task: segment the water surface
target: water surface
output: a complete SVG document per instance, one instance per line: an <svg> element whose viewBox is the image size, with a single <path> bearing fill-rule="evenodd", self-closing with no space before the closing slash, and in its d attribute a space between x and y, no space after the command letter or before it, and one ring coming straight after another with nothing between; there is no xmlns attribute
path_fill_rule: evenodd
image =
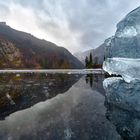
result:
<svg viewBox="0 0 140 140"><path fill-rule="evenodd" d="M105 92L103 88L104 74L73 74L69 73L57 74L36 73L16 74L5 73L0 75L0 136L0 140L117 140L121 139L119 134L117 132L115 127L106 117L106 109L104 105L105 97Z"/></svg>

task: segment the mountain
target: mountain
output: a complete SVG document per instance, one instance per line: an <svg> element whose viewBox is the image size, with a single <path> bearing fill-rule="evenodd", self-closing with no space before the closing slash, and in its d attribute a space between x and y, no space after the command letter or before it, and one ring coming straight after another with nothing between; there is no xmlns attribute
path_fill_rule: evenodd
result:
<svg viewBox="0 0 140 140"><path fill-rule="evenodd" d="M90 52L91 51L93 50L87 50L89 51L81 52L77 52L73 54L76 58L84 64L85 64L85 60L86 56L89 56Z"/></svg>
<svg viewBox="0 0 140 140"><path fill-rule="evenodd" d="M75 57L66 49L62 47L60 47L53 43L43 40L39 39L35 37L30 34L24 32L18 31L8 26L7 26L5 22L0 22L0 69L7 68L18 68L16 69L25 68L40 68L44 69L63 68L82 68L84 67L82 63Z"/></svg>
<svg viewBox="0 0 140 140"><path fill-rule="evenodd" d="M78 58L83 64L85 64L85 60L86 56L87 56L91 55L89 54L92 53L93 59L93 61L94 63L102 65L104 60L104 55L105 51L106 43L103 43L103 44L96 48L97 49L93 49L83 52L79 53L75 53L74 56Z"/></svg>

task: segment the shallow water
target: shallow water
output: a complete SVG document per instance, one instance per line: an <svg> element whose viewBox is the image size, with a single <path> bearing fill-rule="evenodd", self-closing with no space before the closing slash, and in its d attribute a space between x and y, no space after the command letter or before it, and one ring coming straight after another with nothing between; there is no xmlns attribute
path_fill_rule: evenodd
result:
<svg viewBox="0 0 140 140"><path fill-rule="evenodd" d="M103 87L104 74L89 74L85 75L79 74L51 74L41 73L11 74L5 73L0 75L0 136L0 140L117 140L121 139L120 135L117 132L115 127L106 117L106 107L104 106L105 98L105 92Z"/></svg>

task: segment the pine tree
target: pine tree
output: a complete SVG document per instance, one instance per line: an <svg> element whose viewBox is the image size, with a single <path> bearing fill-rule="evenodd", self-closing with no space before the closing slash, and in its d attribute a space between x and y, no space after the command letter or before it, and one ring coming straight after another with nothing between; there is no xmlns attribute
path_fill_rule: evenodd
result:
<svg viewBox="0 0 140 140"><path fill-rule="evenodd" d="M85 62L85 67L88 68L93 68L93 63L92 54L91 52L88 58L86 55Z"/></svg>
<svg viewBox="0 0 140 140"><path fill-rule="evenodd" d="M89 59L91 65L93 62L92 58L92 54L90 52L90 56Z"/></svg>
<svg viewBox="0 0 140 140"><path fill-rule="evenodd" d="M86 55L85 62L85 67L88 68L88 65L89 61L87 56Z"/></svg>
<svg viewBox="0 0 140 140"><path fill-rule="evenodd" d="M92 53L90 53L89 60L89 68L92 68L93 66L93 62Z"/></svg>

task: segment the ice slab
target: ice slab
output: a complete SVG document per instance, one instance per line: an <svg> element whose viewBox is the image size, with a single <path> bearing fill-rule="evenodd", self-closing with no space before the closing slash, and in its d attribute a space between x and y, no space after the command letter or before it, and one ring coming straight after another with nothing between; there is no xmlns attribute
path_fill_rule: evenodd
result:
<svg viewBox="0 0 140 140"><path fill-rule="evenodd" d="M119 58L115 57L117 58L108 58L103 64L103 69L111 75L111 74L120 75L121 75L126 82L130 83L130 81L136 80L140 80L140 59L136 59L124 58Z"/></svg>
<svg viewBox="0 0 140 140"><path fill-rule="evenodd" d="M139 112L140 115L140 93L139 95L140 87L140 81L131 81L130 83L126 83L121 77L110 77L112 78L108 78L104 80L103 85L106 92L106 102L110 104L114 105L118 107L126 110L135 112Z"/></svg>
<svg viewBox="0 0 140 140"><path fill-rule="evenodd" d="M115 125L117 131L122 137L122 139L133 140L139 140L140 132L140 93L139 95L140 87L140 82L136 81L130 82L132 83L127 83L120 77L121 78L116 77L112 77L104 80L104 86L106 91L105 106L107 110L106 112L106 116L109 121L113 124Z"/></svg>
<svg viewBox="0 0 140 140"><path fill-rule="evenodd" d="M117 25L117 29L115 34L112 38L111 36L109 43L107 43L106 47L106 51L105 56L110 58L115 57L133 58L140 58L140 7L139 7L131 12L120 21Z"/></svg>

